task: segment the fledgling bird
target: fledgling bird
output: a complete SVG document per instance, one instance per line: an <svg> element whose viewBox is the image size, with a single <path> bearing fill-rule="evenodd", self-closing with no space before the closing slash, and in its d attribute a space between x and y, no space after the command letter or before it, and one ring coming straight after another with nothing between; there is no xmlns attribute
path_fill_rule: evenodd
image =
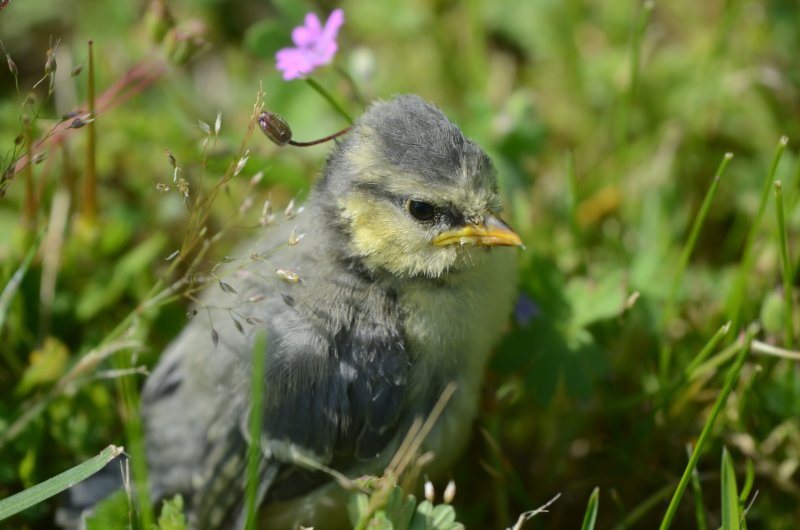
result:
<svg viewBox="0 0 800 530"><path fill-rule="evenodd" d="M475 413L486 359L511 310L515 292L515 252L507 247L521 246L520 237L500 219L501 203L491 159L436 108L415 96L402 96L372 105L334 150L301 215L266 230L266 235L243 250L256 259L225 281L231 289L209 291L203 302L210 306L235 305L238 315L256 325L238 327L225 311L211 312L217 345L208 319L196 317L167 349L143 389L142 406L151 489L155 500L181 492L187 504L191 526L201 530L240 528L243 523L253 347L257 331L267 330L266 364L258 494L264 528L332 527L332 512L343 512L344 493L328 474L307 465L308 459L352 477L383 472L415 418L426 418L449 382L457 388L423 447L436 455L429 475L446 468L465 443ZM292 233L305 235L296 245L284 245ZM276 269L295 274L282 282Z"/></svg>

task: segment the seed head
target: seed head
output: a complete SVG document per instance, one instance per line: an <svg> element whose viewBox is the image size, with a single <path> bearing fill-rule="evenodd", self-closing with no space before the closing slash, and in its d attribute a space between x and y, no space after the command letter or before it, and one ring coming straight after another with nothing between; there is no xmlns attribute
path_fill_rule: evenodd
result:
<svg viewBox="0 0 800 530"><path fill-rule="evenodd" d="M301 282L301 278L294 272L283 269L277 269L275 272L278 277L287 283L296 284Z"/></svg>
<svg viewBox="0 0 800 530"><path fill-rule="evenodd" d="M6 52L6 56L8 67L12 75L12 76L16 77L18 74L18 70L16 65L9 54L7 53Z"/></svg>

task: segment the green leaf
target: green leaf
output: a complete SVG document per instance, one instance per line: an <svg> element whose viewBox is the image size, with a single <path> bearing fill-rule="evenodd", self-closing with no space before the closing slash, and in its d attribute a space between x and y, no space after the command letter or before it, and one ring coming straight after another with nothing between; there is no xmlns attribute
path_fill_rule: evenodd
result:
<svg viewBox="0 0 800 530"><path fill-rule="evenodd" d="M433 509L432 518L433 527L437 530L444 530L450 527L456 520L456 516L454 508L452 506L444 504L440 504Z"/></svg>
<svg viewBox="0 0 800 530"><path fill-rule="evenodd" d="M621 271L607 274L596 281L583 277L574 278L567 283L565 294L572 308L571 327L576 328L582 328L598 321L616 317L622 313L625 307L626 299L626 289Z"/></svg>
<svg viewBox="0 0 800 530"><path fill-rule="evenodd" d="M101 501L93 508L91 515L87 517L86 530L127 529L129 525L131 502L124 490L118 490Z"/></svg>
<svg viewBox="0 0 800 530"><path fill-rule="evenodd" d="M585 515L581 529L584 530L593 530L595 526L599 504L599 488L596 486L590 496Z"/></svg>
<svg viewBox="0 0 800 530"><path fill-rule="evenodd" d="M394 530L393 524L388 520L386 515L384 511L379 511L370 518L369 525L369 530Z"/></svg>
<svg viewBox="0 0 800 530"><path fill-rule="evenodd" d="M432 519L433 505L427 500L418 504L417 508L410 527L410 530L433 530Z"/></svg>
<svg viewBox="0 0 800 530"><path fill-rule="evenodd" d="M109 462L121 454L124 449L118 446L110 445L95 457L39 484L0 501L0 521L5 519L60 493L76 483L86 479L100 470Z"/></svg>
<svg viewBox="0 0 800 530"><path fill-rule="evenodd" d="M393 525L394 530L407 530L413 518L416 506L416 498L412 495L406 495L401 487L395 486L389 496L386 503L385 510L386 515Z"/></svg>
<svg viewBox="0 0 800 530"><path fill-rule="evenodd" d="M15 391L18 396L24 395L36 386L51 383L65 373L65 369L69 359L68 349L64 344L54 337L47 337L41 347L30 354L30 361Z"/></svg>
<svg viewBox="0 0 800 530"><path fill-rule="evenodd" d="M369 497L365 494L361 492L355 492L350 496L347 507L351 523L355 525L362 519L363 515L367 510L369 505Z"/></svg>
<svg viewBox="0 0 800 530"><path fill-rule="evenodd" d="M740 522L739 499L735 473L732 460L726 448L723 448L721 468L721 492L722 514L722 530L741 530Z"/></svg>
<svg viewBox="0 0 800 530"><path fill-rule="evenodd" d="M526 349L517 351L517 355L524 353L533 363L524 376L526 387L539 403L549 403L556 391L564 363L569 353L565 338L548 322L543 319L537 319L527 328L525 336L532 338Z"/></svg>
<svg viewBox="0 0 800 530"><path fill-rule="evenodd" d="M162 509L158 519L158 524L156 528L159 530L184 530L188 527L185 516L182 496L178 494L171 499L164 501Z"/></svg>

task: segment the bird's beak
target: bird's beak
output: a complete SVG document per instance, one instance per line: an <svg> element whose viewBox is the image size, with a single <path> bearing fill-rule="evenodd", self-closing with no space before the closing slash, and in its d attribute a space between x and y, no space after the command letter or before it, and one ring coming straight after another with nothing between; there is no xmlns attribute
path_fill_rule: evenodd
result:
<svg viewBox="0 0 800 530"><path fill-rule="evenodd" d="M460 245L469 244L483 246L523 246L522 239L504 222L495 216L487 216L482 224L471 224L443 232L436 236L432 241L435 246Z"/></svg>

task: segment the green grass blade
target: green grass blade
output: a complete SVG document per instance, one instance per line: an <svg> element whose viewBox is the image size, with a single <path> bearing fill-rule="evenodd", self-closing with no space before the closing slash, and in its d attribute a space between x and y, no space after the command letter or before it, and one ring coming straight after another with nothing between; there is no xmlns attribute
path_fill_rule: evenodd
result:
<svg viewBox="0 0 800 530"><path fill-rule="evenodd" d="M793 349L793 313L792 290L793 272L789 255L789 251L786 230L786 224L783 203L783 194L781 181L775 181L774 185L775 189L776 211L778 227L779 244L782 263L783 290L784 298L784 345L788 349Z"/></svg>
<svg viewBox="0 0 800 530"><path fill-rule="evenodd" d="M714 335L686 368L684 372L686 377L691 377L692 373L703 363L714 350L721 340L729 331L732 323L729 321L718 329Z"/></svg>
<svg viewBox="0 0 800 530"><path fill-rule="evenodd" d="M150 498L148 482L148 473L143 424L140 412L140 397L137 385L134 378L126 376L116 379L117 387L124 409L126 419L124 424L129 447L129 452L133 478L134 493L139 507L139 518L142 528L149 529L155 518ZM114 365L121 370L129 370L133 367L130 356L123 355L115 359Z"/></svg>
<svg viewBox="0 0 800 530"><path fill-rule="evenodd" d="M745 482L740 491L739 502L743 505L749 496L753 486L754 482L754 465L752 460L748 459L746 463L746 467Z"/></svg>
<svg viewBox="0 0 800 530"><path fill-rule="evenodd" d="M675 486L674 480L649 496L632 510L626 514L622 520L613 527L613 530L624 530L640 528L637 524L655 507L663 505L664 501L668 498L670 493Z"/></svg>
<svg viewBox="0 0 800 530"><path fill-rule="evenodd" d="M641 6L631 35L629 73L630 71L630 81L625 100L620 109L618 136L618 141L621 143L627 139L629 133L631 117L637 98L640 83L641 63L641 54L642 42L648 26L656 3L651 1L645 1Z"/></svg>
<svg viewBox="0 0 800 530"><path fill-rule="evenodd" d="M596 486L590 496L581 530L594 530L599 506L599 488Z"/></svg>
<svg viewBox="0 0 800 530"><path fill-rule="evenodd" d="M98 455L60 474L34 486L0 501L0 520L3 520L41 502L52 497L96 473L112 460L124 452L124 447L109 445Z"/></svg>
<svg viewBox="0 0 800 530"><path fill-rule="evenodd" d="M735 473L732 460L726 448L723 448L721 468L721 492L722 514L722 530L740 530L739 497L736 481Z"/></svg>
<svg viewBox="0 0 800 530"><path fill-rule="evenodd" d="M259 484L258 474L261 455L261 448L260 444L262 424L264 387L264 377L266 358L266 332L259 332L256 337L252 353L253 368L251 382L251 405L249 422L250 434L250 442L248 446L247 461L247 482L245 494L246 498L246 520L245 529L249 530L255 528L257 508L257 492Z"/></svg>
<svg viewBox="0 0 800 530"><path fill-rule="evenodd" d="M733 388L749 351L754 336L758 331L757 326L751 326L740 344L740 348L734 363L728 371L724 385L698 438L696 446L685 469L659 528L663 530L669 528L677 511L678 505L685 491L692 474L703 451L713 428L715 421Z"/></svg>
<svg viewBox="0 0 800 530"><path fill-rule="evenodd" d="M778 143L762 192L757 212L754 217L747 235L738 272L728 302L728 317L738 326L742 306L745 296L745 289L753 260L753 248L769 196L769 192L773 182L780 161L788 143L788 138L784 135Z"/></svg>
<svg viewBox="0 0 800 530"><path fill-rule="evenodd" d="M733 157L732 153L728 152L724 156L707 191L702 204L694 220L691 230L682 250L662 317L662 329L665 329L674 316L674 311L678 290L682 282L685 271L708 213L722 176L730 161ZM671 366L672 348L666 341L660 353L660 368L662 377L665 381L669 376Z"/></svg>
<svg viewBox="0 0 800 530"><path fill-rule="evenodd" d="M707 524L705 515L706 511L704 501L699 475L696 468L692 472L691 482L695 501L695 516L697 524L697 530L707 530ZM692 453L692 448L691 444L687 444L687 453L690 458Z"/></svg>
<svg viewBox="0 0 800 530"><path fill-rule="evenodd" d="M38 234L35 240L24 257L23 261L14 273L0 295L0 330L3 329L11 302L27 272L41 244L45 232L42 229Z"/></svg>
<svg viewBox="0 0 800 530"><path fill-rule="evenodd" d="M711 203L717 191L721 178L734 154L729 152L724 155L722 160L719 165L711 184L708 189L700 208L694 220L691 230L682 250L673 280L667 305L669 310L664 312L665 318L670 318L677 297L677 293L690 258L694 250L700 232L710 210Z"/></svg>

